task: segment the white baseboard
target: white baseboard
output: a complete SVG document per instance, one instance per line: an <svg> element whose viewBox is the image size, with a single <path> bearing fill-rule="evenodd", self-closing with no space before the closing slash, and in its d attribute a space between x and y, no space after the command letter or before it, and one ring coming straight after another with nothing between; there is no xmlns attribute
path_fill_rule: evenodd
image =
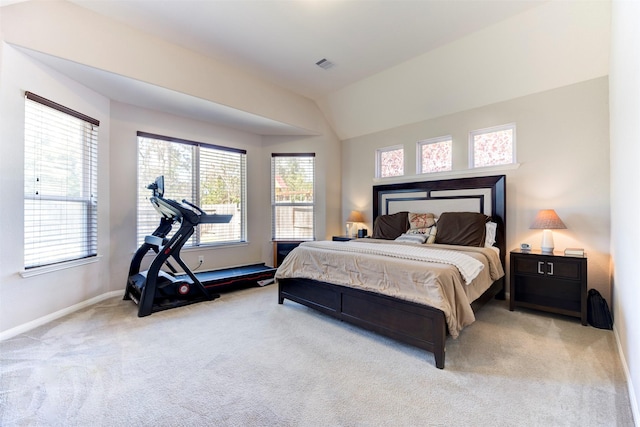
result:
<svg viewBox="0 0 640 427"><path fill-rule="evenodd" d="M634 419L634 423L636 426L640 426L640 413L637 400L636 395L624 353L622 349L618 332L614 323L614 327L613 329L619 356L622 364L624 373L626 378L632 413Z"/></svg>
<svg viewBox="0 0 640 427"><path fill-rule="evenodd" d="M119 296L124 293L120 290L116 291L113 291L94 297L90 299L66 308L50 314L13 328L2 332L0 332L0 341L2 341L13 337L17 335L28 331L81 309L115 296Z"/></svg>

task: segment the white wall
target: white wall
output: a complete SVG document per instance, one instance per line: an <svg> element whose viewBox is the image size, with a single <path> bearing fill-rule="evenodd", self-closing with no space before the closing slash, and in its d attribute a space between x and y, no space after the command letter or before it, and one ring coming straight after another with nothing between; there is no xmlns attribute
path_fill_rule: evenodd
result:
<svg viewBox="0 0 640 427"><path fill-rule="evenodd" d="M248 243L230 247L199 250L184 250L182 254L186 264L192 266L197 265L199 254L204 256L203 270L262 262L261 241L269 238L256 223L260 220L260 209L255 208L269 205L268 191L263 190L262 172L265 167L264 163L260 136L206 123L144 109L121 103L113 102L111 106L111 139L109 147L111 164L109 178L111 190L111 205L110 218L112 225L110 236L111 245L111 272L113 289L124 289L131 258L137 248L136 235L137 194L140 188L144 189L150 183L137 183L137 131L141 131L189 140L247 150L247 181ZM165 186L170 187L171 181L165 181Z"/></svg>
<svg viewBox="0 0 640 427"><path fill-rule="evenodd" d="M6 330L100 295L112 289L109 277L110 228L109 171L110 108L109 100L63 76L49 70L5 44L2 48L2 67L0 71L0 115L2 119L0 123L0 184L2 200L0 230L3 242L0 249L0 331ZM98 249L99 257L96 262L23 279L19 273L23 268L23 237L24 151L24 94L27 90L100 120L98 151L99 160L98 171Z"/></svg>
<svg viewBox="0 0 640 427"><path fill-rule="evenodd" d="M0 335L13 332L111 292L123 292L131 256L135 250L136 204L136 131L142 131L246 149L248 170L248 243L243 245L213 249L186 250L183 254L188 265L195 265L198 255L205 255L203 270L261 262L272 263L270 188L270 170L271 152L315 152L318 166L316 192L316 236L321 239L338 232L340 213L340 144L317 107L312 101L185 50L157 40L64 2L29 2L1 7L0 92L0 194L2 198L0 230L3 240L0 250ZM95 263L26 278L18 274L23 267L23 225L22 220L23 190L24 90L31 91L101 120L99 150L99 258ZM126 76L162 85L173 90L199 95L214 101L229 100L229 105L316 132L319 136L262 136L208 123L114 102L25 55L10 43L105 70L123 72ZM77 37L90 27L92 37ZM149 67L149 63L159 63L163 66ZM173 65L167 66L168 57Z"/></svg>
<svg viewBox="0 0 640 427"><path fill-rule="evenodd" d="M626 363L630 391L636 424L640 424L640 280L638 276L638 263L640 258L640 166L640 56L638 49L640 42L640 3L628 1L614 1L612 12L612 38L610 84L611 148L611 198L613 270L614 274L613 307L615 318L615 329L623 357Z"/></svg>
<svg viewBox="0 0 640 427"><path fill-rule="evenodd" d="M52 0L23 2L3 7L2 22L4 40L9 43L88 66L215 102L225 106L314 131L322 128L324 121L313 101L265 81L240 69L159 39L65 1Z"/></svg>
<svg viewBox="0 0 640 427"><path fill-rule="evenodd" d="M315 178L315 212L316 216L315 229L315 236L317 240L330 239L332 235L342 234L340 209L341 205L341 177L343 172L341 157L341 144L327 123L325 121L321 136L293 137L285 137L267 136L263 137L264 155L271 161L271 153L316 152L315 165L316 169ZM270 182L270 168L263 175L264 182ZM263 211L262 214L265 221L270 221L270 215ZM270 223L265 223L265 228L270 230Z"/></svg>
<svg viewBox="0 0 640 427"><path fill-rule="evenodd" d="M340 144L326 127L327 136L305 137L265 137L212 124L166 114L121 103L113 102L111 106L110 175L111 201L110 228L112 289L123 289L132 255L136 248L136 208L138 187L149 183L137 183L137 143L136 132L141 131L174 137L247 150L247 243L225 247L186 249L181 254L187 265L197 265L198 256L203 255L205 260L200 270L205 270L264 262L268 265L272 264L270 193L270 172L271 152L316 152L316 235L320 240L336 230L339 223ZM170 181L164 184L170 186Z"/></svg>
<svg viewBox="0 0 640 427"><path fill-rule="evenodd" d="M544 4L374 75L332 93L318 103L341 139L347 139L478 107L607 75L610 28L610 3L606 1L549 1Z"/></svg>
<svg viewBox="0 0 640 427"><path fill-rule="evenodd" d="M522 242L528 242L534 247L540 247L541 231L528 229L538 209L554 208L569 229L554 231L556 250L562 250L567 247L584 247L588 255L589 288L596 288L608 299L610 288L610 263L609 162L608 81L605 77L523 97L343 141L343 220L351 209L363 210L371 228L371 186L387 180L374 180L375 166L375 149L402 143L405 150L405 174L414 175L416 168L416 144L419 140L451 134L453 138L453 174L410 176L409 180L427 180L468 175L468 131L515 122L517 137L516 145L519 168L510 170L483 170L474 173L482 175L503 173L507 175L507 249L514 249Z"/></svg>

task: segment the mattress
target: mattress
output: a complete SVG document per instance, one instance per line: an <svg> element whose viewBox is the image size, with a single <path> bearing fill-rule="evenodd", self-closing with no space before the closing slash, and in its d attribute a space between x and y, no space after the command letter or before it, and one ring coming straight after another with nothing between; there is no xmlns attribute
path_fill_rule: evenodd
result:
<svg viewBox="0 0 640 427"><path fill-rule="evenodd" d="M495 282L505 275L498 252L491 248L432 244L427 245L366 238L347 242L329 241L303 243L289 253L275 274L275 279L290 278L304 278L368 291L437 308L444 312L450 335L455 338L464 327L476 320L470 304Z"/></svg>

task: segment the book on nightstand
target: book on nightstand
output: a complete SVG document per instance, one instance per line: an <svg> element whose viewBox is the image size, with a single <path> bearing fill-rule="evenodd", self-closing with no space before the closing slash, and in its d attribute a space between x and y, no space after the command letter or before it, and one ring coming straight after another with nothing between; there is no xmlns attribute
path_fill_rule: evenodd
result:
<svg viewBox="0 0 640 427"><path fill-rule="evenodd" d="M580 248L566 248L564 252L564 255L569 256L584 256L584 249Z"/></svg>

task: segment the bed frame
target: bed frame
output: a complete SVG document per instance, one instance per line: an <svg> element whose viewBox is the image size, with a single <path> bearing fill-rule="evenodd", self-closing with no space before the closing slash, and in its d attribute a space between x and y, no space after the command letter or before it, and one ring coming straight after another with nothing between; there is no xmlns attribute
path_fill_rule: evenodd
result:
<svg viewBox="0 0 640 427"><path fill-rule="evenodd" d="M278 303L283 305L285 298L350 323L414 346L424 349L434 354L436 367L443 370L445 363L445 345L447 329L444 313L439 309L371 292L308 279L278 279ZM441 213L447 211L474 211L489 214L497 225L496 245L500 250L501 263L505 267L506 237L506 176L494 176L380 185L373 187L373 217L404 211ZM505 287L504 277L495 282L482 296L471 304L475 312L492 298L504 299Z"/></svg>

